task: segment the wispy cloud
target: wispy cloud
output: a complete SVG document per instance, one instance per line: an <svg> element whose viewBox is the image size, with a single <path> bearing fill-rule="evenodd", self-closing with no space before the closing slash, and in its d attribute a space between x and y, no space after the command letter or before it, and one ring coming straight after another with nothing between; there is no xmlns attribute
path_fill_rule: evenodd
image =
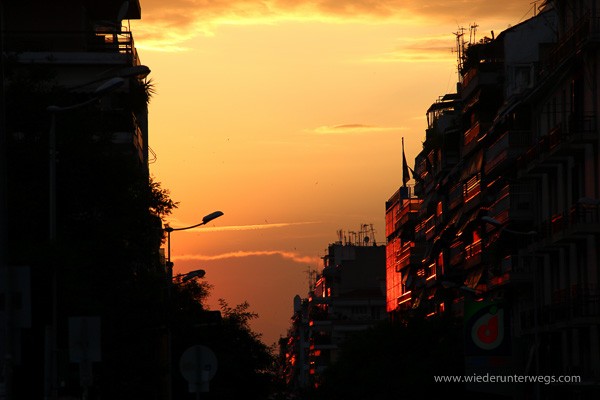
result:
<svg viewBox="0 0 600 400"><path fill-rule="evenodd" d="M204 226L190 229L182 232L205 232L228 231L243 231L256 230L271 229L302 225L315 224L320 223L316 221L312 221L310 222L294 222L272 223L245 225L223 226Z"/></svg>
<svg viewBox="0 0 600 400"><path fill-rule="evenodd" d="M370 133L391 132L395 132L406 129L401 127L383 127L373 126L361 124L341 124L343 125L327 126L321 126L314 129L311 132L318 134L361 134Z"/></svg>
<svg viewBox="0 0 600 400"><path fill-rule="evenodd" d="M173 257L173 260L184 261L215 261L219 260L252 257L280 257L302 264L309 264L313 265L320 262L320 258L303 255L295 252L276 250L260 250L256 251L238 251L225 253L214 255L190 254Z"/></svg>

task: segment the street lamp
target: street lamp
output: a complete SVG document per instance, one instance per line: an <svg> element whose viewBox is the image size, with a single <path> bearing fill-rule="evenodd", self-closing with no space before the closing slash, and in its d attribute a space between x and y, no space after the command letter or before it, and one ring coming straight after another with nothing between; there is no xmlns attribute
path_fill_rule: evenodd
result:
<svg viewBox="0 0 600 400"><path fill-rule="evenodd" d="M183 283L196 278L203 278L206 274L205 270L199 269L198 270L194 270L184 274L180 274L173 276L173 280L176 280L177 278L181 278L182 283Z"/></svg>
<svg viewBox="0 0 600 400"><path fill-rule="evenodd" d="M167 292L167 321L168 327L167 331L168 339L167 353L168 371L167 379L168 393L168 399L172 399L172 348L171 325L170 316L169 316L171 304L171 288L173 284L173 279L182 276L182 281L185 282L196 277L202 277L206 274L204 270L197 270L191 271L185 274L180 274L173 277L173 264L171 260L171 232L187 230L204 225L217 218L223 215L224 213L220 211L215 211L206 215L205 215L200 223L182 228L174 228L168 225L166 225L163 229L167 234L167 258L166 265L168 277L167 282L168 287Z"/></svg>
<svg viewBox="0 0 600 400"><path fill-rule="evenodd" d="M171 261L171 247L170 242L171 232L175 231L179 231L191 229L199 226L204 225L213 220L223 215L224 213L220 211L215 211L203 217L201 222L197 224L191 226L179 228L174 228L167 225L164 227L164 231L167 232L167 260L166 264L168 271L170 277L172 278L172 271L173 264Z"/></svg>

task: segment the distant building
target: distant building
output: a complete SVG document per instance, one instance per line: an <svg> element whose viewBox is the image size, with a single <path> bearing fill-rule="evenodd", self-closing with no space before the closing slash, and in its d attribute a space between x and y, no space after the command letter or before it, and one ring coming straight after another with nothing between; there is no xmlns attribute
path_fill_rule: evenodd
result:
<svg viewBox="0 0 600 400"><path fill-rule="evenodd" d="M575 376L582 381L570 384L472 384L466 388L481 395L508 398L592 398L600 395L600 295L599 286L600 210L598 93L600 21L596 1L549 1L539 14L497 35L466 45L458 34L460 80L457 92L443 96L428 109L428 127L422 151L415 157L415 195L402 197L398 192L386 202L387 266L387 310L398 319L417 311L429 317L444 313L463 318L465 329L465 365L467 374Z"/></svg>
<svg viewBox="0 0 600 400"><path fill-rule="evenodd" d="M377 244L367 229L368 225L363 225L358 233L350 232L351 236L344 241L343 234L340 230L340 241L328 245L327 255L323 257L324 265L311 287L308 298L303 300L295 299L295 311L288 335L286 353L287 357L286 367L288 382L293 382L292 386L303 388L318 386L323 372L338 357L339 345L352 333L364 330L387 318L385 310L385 246Z"/></svg>

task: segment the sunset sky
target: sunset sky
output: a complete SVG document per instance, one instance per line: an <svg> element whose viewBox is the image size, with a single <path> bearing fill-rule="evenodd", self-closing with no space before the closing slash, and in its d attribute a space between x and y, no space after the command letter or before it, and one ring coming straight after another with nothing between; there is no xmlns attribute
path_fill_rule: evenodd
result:
<svg viewBox="0 0 600 400"><path fill-rule="evenodd" d="M156 91L150 105L150 145L157 156L150 172L180 205L168 221L173 228L197 224L206 214L219 209L225 214L206 226L171 234L171 249L176 273L202 268L213 287L209 306L218 310L217 300L222 297L232 306L247 300L260 317L252 325L268 346L286 333L293 310L293 296L307 297L309 269L319 269L328 244L337 240L336 230L359 231L361 224L374 224L376 241L385 244L385 201L401 186L401 141L404 136L407 159L411 167L424 139L427 108L442 94L454 91L457 79L454 32L464 26L468 42L470 25L477 24L476 40L496 34L534 15L531 0L463 0L459 1L395 0L256 0L141 0L142 20L130 22L142 64L149 66Z"/></svg>

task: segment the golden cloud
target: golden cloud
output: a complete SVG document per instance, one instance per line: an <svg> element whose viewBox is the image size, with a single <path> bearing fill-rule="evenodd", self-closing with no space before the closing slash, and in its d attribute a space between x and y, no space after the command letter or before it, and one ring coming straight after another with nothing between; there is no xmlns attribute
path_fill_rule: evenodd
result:
<svg viewBox="0 0 600 400"><path fill-rule="evenodd" d="M520 0L508 0L501 2L493 2L486 0L466 0L458 1L436 0L277 0L172 0L167 2L159 0L142 0L142 23L134 22L136 38L140 48L150 48L175 51L186 50L182 43L196 35L212 35L218 26L224 24L269 24L286 21L364 22L369 23L406 23L418 21L422 24L431 25L461 21L467 16L479 19L502 19L516 23L515 19L527 12L528 4Z"/></svg>
<svg viewBox="0 0 600 400"><path fill-rule="evenodd" d="M320 258L303 255L293 252L277 250L261 250L257 251L240 251L230 252L214 255L207 255L197 254L183 255L172 257L173 260L184 261L192 260L195 261L211 261L229 259L251 257L271 257L276 256L288 259L294 262L304 264L314 264L320 262Z"/></svg>
<svg viewBox="0 0 600 400"><path fill-rule="evenodd" d="M283 223L271 223L248 225L226 226L206 226L189 229L182 232L205 232L228 231L239 231L258 230L280 228L300 225L315 224L319 222L285 222Z"/></svg>

